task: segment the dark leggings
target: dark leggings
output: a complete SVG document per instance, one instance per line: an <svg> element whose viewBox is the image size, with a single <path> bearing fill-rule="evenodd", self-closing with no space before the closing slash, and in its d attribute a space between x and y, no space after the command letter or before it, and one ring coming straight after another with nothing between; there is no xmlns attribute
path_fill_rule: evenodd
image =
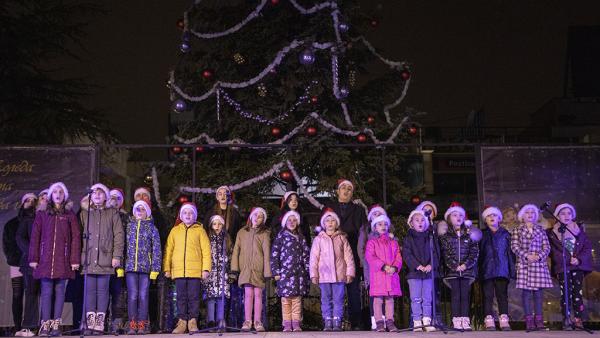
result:
<svg viewBox="0 0 600 338"><path fill-rule="evenodd" d="M451 299L452 317L469 317L470 299L470 280L466 278L452 278L448 280L451 290Z"/></svg>
<svg viewBox="0 0 600 338"><path fill-rule="evenodd" d="M583 271L571 271L567 273L570 297L569 301L570 307L573 311L574 316L581 319L583 315L584 308L582 288L583 281L584 275ZM561 308L563 316L565 317L564 285L564 275L565 274L561 273L557 276L559 281L561 292Z"/></svg>
<svg viewBox="0 0 600 338"><path fill-rule="evenodd" d="M522 289L522 300L524 312L525 315L533 315L534 313L537 315L542 315L543 311L542 309L543 305L542 303L543 299L543 289L532 290ZM535 313L532 311L531 304L532 299L533 300Z"/></svg>
<svg viewBox="0 0 600 338"><path fill-rule="evenodd" d="M508 286L509 280L505 278L494 278L483 281L484 315L493 315L493 308L494 296L496 297L498 304L498 308L499 314L508 314Z"/></svg>
<svg viewBox="0 0 600 338"><path fill-rule="evenodd" d="M12 312L15 329L18 331L21 330L23 311L24 282L23 277L15 277L11 278L12 290Z"/></svg>

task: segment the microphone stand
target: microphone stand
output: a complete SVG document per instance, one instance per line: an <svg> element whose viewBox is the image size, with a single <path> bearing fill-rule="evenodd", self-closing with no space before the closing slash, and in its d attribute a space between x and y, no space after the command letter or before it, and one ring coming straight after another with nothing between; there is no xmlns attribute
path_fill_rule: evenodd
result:
<svg viewBox="0 0 600 338"><path fill-rule="evenodd" d="M562 257L563 279L563 293L565 308L565 312L564 314L565 318L566 326L570 327L574 330L584 331L590 334L594 332L584 327L578 327L574 325L571 319L570 298L571 297L569 287L568 273L566 260L565 239L565 232L568 231L575 239L575 235L569 228L568 230L567 224L562 223L557 216L554 215L554 213L550 213L548 209L548 202L542 206L541 211L548 211L552 216L560 225L558 230L561 235Z"/></svg>
<svg viewBox="0 0 600 338"><path fill-rule="evenodd" d="M428 231L430 262L432 268L430 274L429 278L431 282L432 306L431 324L426 326L427 325L422 325L411 328L402 329L397 332L406 332L411 331L415 329L425 329L428 327L434 327L436 330L441 331L446 334L450 331L460 332L464 332L464 330L457 329L445 326L442 321L437 318L437 296L435 278L435 271L439 268L435 265L434 252L437 250L434 250L434 244L437 241L432 220L430 214L425 216L427 217L430 225Z"/></svg>

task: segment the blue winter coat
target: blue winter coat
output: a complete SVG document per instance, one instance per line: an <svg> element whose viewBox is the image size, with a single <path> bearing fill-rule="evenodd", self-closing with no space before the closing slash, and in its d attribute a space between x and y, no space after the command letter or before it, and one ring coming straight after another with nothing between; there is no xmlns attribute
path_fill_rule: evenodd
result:
<svg viewBox="0 0 600 338"><path fill-rule="evenodd" d="M516 278L515 261L514 255L511 250L511 234L501 226L494 234L488 227L482 231L482 238L479 244L479 274L481 279L484 280L495 278L501 278L512 279Z"/></svg>
<svg viewBox="0 0 600 338"><path fill-rule="evenodd" d="M300 235L293 234L287 230L282 230L276 237L271 248L271 269L273 277L278 276L282 279L276 282L278 297L286 297L303 296L308 294L310 286L309 270L310 256L310 250L304 237Z"/></svg>
<svg viewBox="0 0 600 338"><path fill-rule="evenodd" d="M153 219L138 220L132 218L127 225L126 232L126 242L127 244L125 270L127 272L139 272L144 273L157 272L161 272L161 264L162 258L160 237L158 230L154 224Z"/></svg>

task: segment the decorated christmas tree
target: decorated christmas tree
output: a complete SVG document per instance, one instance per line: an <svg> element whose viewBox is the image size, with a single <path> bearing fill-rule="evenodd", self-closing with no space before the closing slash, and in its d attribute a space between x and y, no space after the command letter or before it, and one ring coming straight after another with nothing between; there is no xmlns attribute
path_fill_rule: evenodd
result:
<svg viewBox="0 0 600 338"><path fill-rule="evenodd" d="M253 205L265 205L263 197L271 195L277 185L295 188L317 209L321 206L315 195L325 196L334 190L338 178L343 177L356 182L355 198L360 198L365 204L382 203L382 177L385 177L388 207L410 199L410 193L396 173L404 154L391 145L407 141L415 130L402 103L408 89L412 70L409 64L386 59L361 33L376 28L377 21L362 12L356 1L323 1L279 0L242 1L196 0L177 24L182 31L181 54L169 77L168 85L173 103L172 121L178 121L172 137L172 163L158 166L155 178L164 178L174 189L164 195L163 208L174 207L194 194L198 202L213 200L213 193L217 186L227 185L235 191L237 204L244 210ZM192 186L192 158L195 158L195 186ZM381 157L384 146L394 150ZM195 145L189 149L175 144Z"/></svg>

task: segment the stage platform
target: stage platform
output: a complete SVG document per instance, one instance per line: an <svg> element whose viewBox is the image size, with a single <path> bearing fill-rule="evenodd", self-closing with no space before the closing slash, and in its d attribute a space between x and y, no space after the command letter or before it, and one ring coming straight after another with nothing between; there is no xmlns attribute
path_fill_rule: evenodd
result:
<svg viewBox="0 0 600 338"><path fill-rule="evenodd" d="M492 331L450 332L446 335L442 332L431 332L429 333L421 332L383 333L364 331L338 332L328 332L310 331L283 333L284 332L266 332L254 334L250 333L225 333L221 337L266 338L316 338L335 337L340 338L344 337L363 338L371 337L376 338L383 338L398 335L414 337L442 337L451 335L459 337L513 338L534 337L559 337L563 338L576 337L593 337L599 335L600 333L596 331L591 335L585 332L563 331L546 331L528 332L515 330L508 332ZM157 337L191 337L187 334L181 335L165 334L152 334L143 336L148 338ZM201 333L193 336L199 336L208 337L213 336L218 337L217 333Z"/></svg>

